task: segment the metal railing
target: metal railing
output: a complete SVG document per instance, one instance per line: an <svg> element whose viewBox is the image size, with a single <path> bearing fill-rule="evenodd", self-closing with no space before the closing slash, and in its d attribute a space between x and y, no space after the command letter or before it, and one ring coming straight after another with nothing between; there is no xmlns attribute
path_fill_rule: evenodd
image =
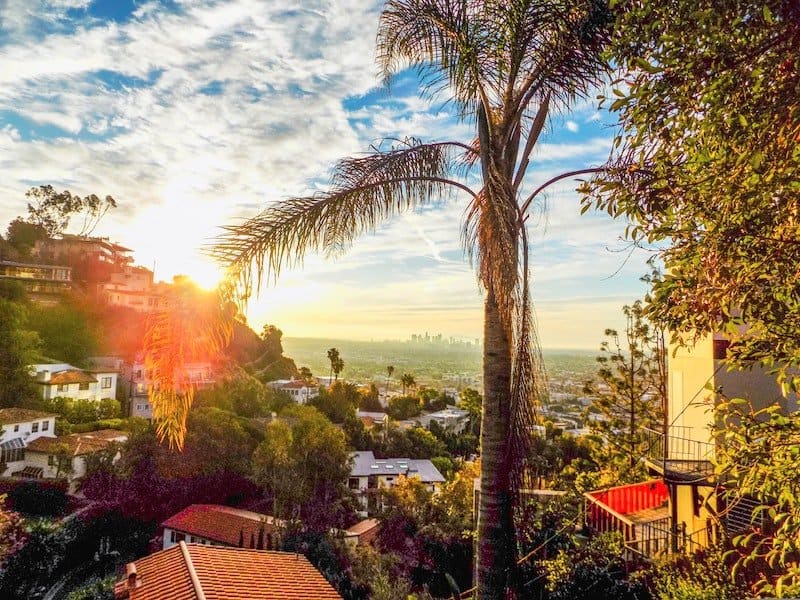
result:
<svg viewBox="0 0 800 600"><path fill-rule="evenodd" d="M646 428L642 428L645 441L645 457L656 463L661 463L665 471L672 470L688 473L710 475L714 472L712 462L715 452L715 444L698 439L699 428L695 428L680 426L671 426L666 436L662 431Z"/></svg>

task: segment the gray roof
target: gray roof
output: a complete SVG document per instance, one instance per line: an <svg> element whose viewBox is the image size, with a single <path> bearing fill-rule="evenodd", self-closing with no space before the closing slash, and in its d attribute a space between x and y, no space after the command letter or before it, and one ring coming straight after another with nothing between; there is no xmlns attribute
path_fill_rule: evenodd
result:
<svg viewBox="0 0 800 600"><path fill-rule="evenodd" d="M383 459L376 459L372 451L359 451L351 454L353 461L353 465L351 469L351 477L366 477L372 475L393 475L418 476L423 483L435 483L444 482L445 479L430 460L424 459L393 458Z"/></svg>

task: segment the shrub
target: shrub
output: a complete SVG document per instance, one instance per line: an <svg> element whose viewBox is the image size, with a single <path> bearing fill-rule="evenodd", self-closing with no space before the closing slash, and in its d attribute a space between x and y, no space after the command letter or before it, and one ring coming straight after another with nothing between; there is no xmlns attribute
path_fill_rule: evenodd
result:
<svg viewBox="0 0 800 600"><path fill-rule="evenodd" d="M26 481L9 490L7 498L13 510L31 516L60 516L64 514L68 506L68 499L63 484L55 484L33 481Z"/></svg>

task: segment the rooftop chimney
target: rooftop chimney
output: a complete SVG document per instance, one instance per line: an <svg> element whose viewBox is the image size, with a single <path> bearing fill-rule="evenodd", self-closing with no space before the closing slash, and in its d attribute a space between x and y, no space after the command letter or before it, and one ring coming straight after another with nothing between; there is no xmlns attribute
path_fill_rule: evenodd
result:
<svg viewBox="0 0 800 600"><path fill-rule="evenodd" d="M45 382L49 382L51 378L51 374L49 370L43 370L42 373L42 380Z"/></svg>
<svg viewBox="0 0 800 600"><path fill-rule="evenodd" d="M135 562L131 562L126 565L127 586L129 590L135 589L141 585L141 581L137 573Z"/></svg>

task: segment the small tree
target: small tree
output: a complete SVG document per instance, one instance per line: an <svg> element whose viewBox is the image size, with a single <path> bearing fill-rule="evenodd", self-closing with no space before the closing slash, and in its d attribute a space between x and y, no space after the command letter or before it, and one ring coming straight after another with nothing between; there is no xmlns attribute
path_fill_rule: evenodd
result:
<svg viewBox="0 0 800 600"><path fill-rule="evenodd" d="M344 367L344 363L341 358L340 353L338 349L334 347L335 348L330 348L327 352L327 356L330 362L331 367L330 370L330 378L333 378L335 373L336 380L338 381L338 375Z"/></svg>
<svg viewBox="0 0 800 600"><path fill-rule="evenodd" d="M641 302L637 301L631 306L623 306L623 312L626 318L626 325L622 338L616 330L607 329L605 333L608 339L601 344L602 355L597 358L599 382L590 380L585 387L585 392L594 395L592 406L601 416L601 420L591 420L590 427L602 437L601 457L600 462L614 469L620 468L624 479L637 478L643 475L636 468L644 451L645 438L641 427L655 427L660 429L666 397L665 393L666 357L663 333L653 328L645 319Z"/></svg>
<svg viewBox="0 0 800 600"><path fill-rule="evenodd" d="M67 191L58 192L50 185L44 185L32 188L25 194L30 201L27 206L29 222L43 228L49 237L57 235L66 230L73 216L82 216L82 222L78 235L89 235L107 212L112 208L116 208L117 204L113 197L107 195L103 200L93 194L86 196L82 198Z"/></svg>
<svg viewBox="0 0 800 600"><path fill-rule="evenodd" d="M386 369L387 370L386 389L386 393L388 396L389 383L394 372L395 368L393 365L388 365Z"/></svg>

